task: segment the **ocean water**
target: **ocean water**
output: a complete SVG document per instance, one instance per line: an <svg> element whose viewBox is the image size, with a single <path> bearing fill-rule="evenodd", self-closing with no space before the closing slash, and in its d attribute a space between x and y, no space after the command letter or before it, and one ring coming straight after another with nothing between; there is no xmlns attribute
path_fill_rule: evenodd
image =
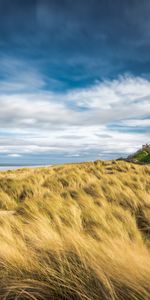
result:
<svg viewBox="0 0 150 300"><path fill-rule="evenodd" d="M32 168L47 167L51 165L21 165L11 166L7 165L9 166L0 166L0 171L15 170L25 168Z"/></svg>

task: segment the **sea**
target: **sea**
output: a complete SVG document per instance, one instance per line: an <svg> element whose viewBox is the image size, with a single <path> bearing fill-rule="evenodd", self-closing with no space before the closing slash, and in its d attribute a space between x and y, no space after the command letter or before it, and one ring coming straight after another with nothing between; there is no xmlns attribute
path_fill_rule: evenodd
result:
<svg viewBox="0 0 150 300"><path fill-rule="evenodd" d="M32 168L47 167L51 165L9 165L11 166L7 165L3 166L5 165L1 166L0 167L0 171L15 170L25 168Z"/></svg>

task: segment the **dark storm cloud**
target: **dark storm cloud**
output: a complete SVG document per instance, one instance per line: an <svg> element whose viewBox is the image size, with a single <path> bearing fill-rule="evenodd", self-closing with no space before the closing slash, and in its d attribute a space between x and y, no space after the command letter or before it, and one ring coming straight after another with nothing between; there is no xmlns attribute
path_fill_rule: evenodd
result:
<svg viewBox="0 0 150 300"><path fill-rule="evenodd" d="M73 85L88 84L97 79L110 78L124 72L139 75L148 76L150 64L149 60L150 42L150 36L149 32L150 22L150 1L146 0L128 0L124 1L118 0L75 0L25 0L0 0L0 47L1 53L3 52L20 57L39 64L39 66L45 74L63 82L66 87Z"/></svg>

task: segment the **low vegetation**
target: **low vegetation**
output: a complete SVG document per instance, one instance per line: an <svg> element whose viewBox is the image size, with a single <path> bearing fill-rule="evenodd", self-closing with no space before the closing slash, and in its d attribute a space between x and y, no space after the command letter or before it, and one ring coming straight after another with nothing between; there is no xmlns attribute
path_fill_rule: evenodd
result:
<svg viewBox="0 0 150 300"><path fill-rule="evenodd" d="M25 169L0 173L0 299L19 300L29 299L38 300L101 300L146 300L150 299L150 165L138 165L123 161L97 161L87 163L71 164L35 169Z"/></svg>
<svg viewBox="0 0 150 300"><path fill-rule="evenodd" d="M140 152L134 155L132 159L135 161L143 163L150 163L150 153L149 153L146 151L140 151Z"/></svg>
<svg viewBox="0 0 150 300"><path fill-rule="evenodd" d="M129 160L134 162L143 163L150 164L150 145L146 144L147 145L143 145L143 147L134 154L130 156L129 155Z"/></svg>

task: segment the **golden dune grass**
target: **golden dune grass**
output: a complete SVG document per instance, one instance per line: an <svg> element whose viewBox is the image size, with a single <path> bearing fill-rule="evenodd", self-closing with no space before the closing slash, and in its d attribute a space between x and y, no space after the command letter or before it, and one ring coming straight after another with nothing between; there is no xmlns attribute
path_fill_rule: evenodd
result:
<svg viewBox="0 0 150 300"><path fill-rule="evenodd" d="M150 299L150 166L142 166L124 162L109 161L105 162L98 161L79 164L73 164L35 169L25 169L0 173L0 299L11 299L70 300L74 299L97 300L113 300Z"/></svg>

